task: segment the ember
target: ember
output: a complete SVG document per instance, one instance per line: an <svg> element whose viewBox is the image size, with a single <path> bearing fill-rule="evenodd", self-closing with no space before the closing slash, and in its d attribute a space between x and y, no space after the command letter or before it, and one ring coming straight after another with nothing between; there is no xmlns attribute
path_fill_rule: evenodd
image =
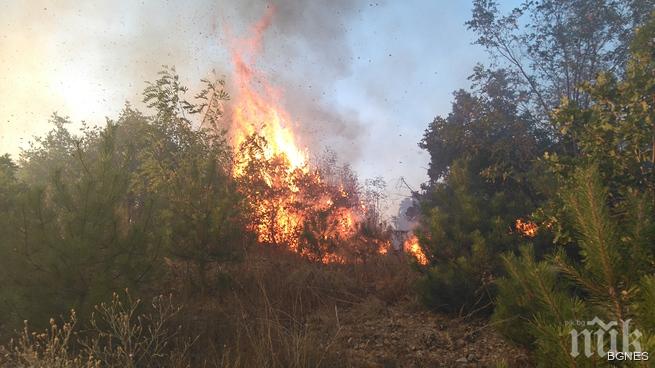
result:
<svg viewBox="0 0 655 368"><path fill-rule="evenodd" d="M538 229L538 225L535 223L531 221L525 221L521 219L517 219L515 223L515 229L521 234L528 237L535 237L537 233Z"/></svg>

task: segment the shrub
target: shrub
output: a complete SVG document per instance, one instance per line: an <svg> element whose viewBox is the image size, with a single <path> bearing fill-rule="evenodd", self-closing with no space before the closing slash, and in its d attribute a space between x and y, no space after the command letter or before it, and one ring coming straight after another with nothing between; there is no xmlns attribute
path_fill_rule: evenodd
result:
<svg viewBox="0 0 655 368"><path fill-rule="evenodd" d="M172 323L181 309L173 303L172 297L157 296L153 299L147 311L140 300L135 300L126 292L125 301L114 293L111 302L98 305L94 314L88 323L89 328L77 329L78 321L75 311L71 311L69 319L58 326L54 319L50 319L50 328L41 333L29 331L26 320L23 331L5 347L0 347L0 366L12 368L63 368L136 367L186 367L187 353L190 343L179 335L180 328Z"/></svg>

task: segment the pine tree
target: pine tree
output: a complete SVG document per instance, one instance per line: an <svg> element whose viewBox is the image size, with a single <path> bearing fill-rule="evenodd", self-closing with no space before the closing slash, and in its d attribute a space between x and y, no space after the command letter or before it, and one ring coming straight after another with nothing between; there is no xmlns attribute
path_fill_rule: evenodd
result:
<svg viewBox="0 0 655 368"><path fill-rule="evenodd" d="M576 254L561 249L546 260L537 262L529 246L523 247L521 256L507 255L503 258L509 275L498 282L499 294L494 317L504 335L516 342L535 348L536 359L544 366L569 367L604 366L608 362L597 354L590 358L580 354L577 358L571 356L571 328L575 328L575 321L590 321L597 317L606 322L615 321L621 326L629 319L631 328L639 329L643 336L640 341L642 351L651 351L655 346L655 331L653 327L653 278L655 274L655 218L652 206L652 194L636 193L621 206L610 209L607 191L595 166L577 170L573 179L573 185L565 190L567 220L572 222L578 246Z"/></svg>

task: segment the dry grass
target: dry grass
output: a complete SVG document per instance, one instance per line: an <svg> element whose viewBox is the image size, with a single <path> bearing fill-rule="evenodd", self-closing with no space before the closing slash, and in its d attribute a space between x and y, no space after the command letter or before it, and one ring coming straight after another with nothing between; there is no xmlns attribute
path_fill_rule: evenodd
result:
<svg viewBox="0 0 655 368"><path fill-rule="evenodd" d="M51 318L50 323L50 328L42 332L30 331L26 321L23 329L17 337L11 341L7 347L0 347L0 366L4 367L21 368L88 368L100 367L100 363L92 359L86 359L73 353L72 348L74 341L74 329L77 322L76 314L72 312L69 320L60 326Z"/></svg>
<svg viewBox="0 0 655 368"><path fill-rule="evenodd" d="M217 267L211 292L195 293L176 280L171 283L176 298L157 297L147 305L127 295L119 298L116 294L109 303L98 305L92 318L84 323L84 329L76 328L78 318L74 313L60 326L52 320L50 329L41 333L30 332L27 327L6 347L0 350L0 367L20 368L175 367L208 367L225 368L258 367L269 368L334 367L350 367L350 362L339 346L342 329L342 313L355 310L357 315L376 315L386 305L410 298L410 284L415 276L406 261L392 256L370 258L366 263L325 265L309 262L295 254L276 249L257 247L251 250L242 262Z"/></svg>
<svg viewBox="0 0 655 368"><path fill-rule="evenodd" d="M215 295L193 301L190 312L183 324L190 331L202 331L198 346L206 347L195 352L194 366L221 367L345 367L351 366L340 350L337 343L341 332L340 319L342 313L372 298L384 304L393 304L410 297L414 274L405 261L394 257L373 257L366 263L344 265L340 264L325 265L309 262L295 254L276 249L254 248L243 262L225 270L231 277L228 287L217 291Z"/></svg>
<svg viewBox="0 0 655 368"><path fill-rule="evenodd" d="M123 299L114 293L111 301L98 306L88 322L88 328L80 329L76 327L78 323L76 313L72 311L67 321L57 324L54 319L50 319L50 328L42 332L31 332L26 321L23 331L5 347L0 347L0 366L15 368L89 368L112 367L132 368L143 367L188 367L186 353L191 343L179 335L180 327L173 324L173 320L181 310L170 297L161 296L153 298L149 306L144 306L140 299L132 299L127 291Z"/></svg>

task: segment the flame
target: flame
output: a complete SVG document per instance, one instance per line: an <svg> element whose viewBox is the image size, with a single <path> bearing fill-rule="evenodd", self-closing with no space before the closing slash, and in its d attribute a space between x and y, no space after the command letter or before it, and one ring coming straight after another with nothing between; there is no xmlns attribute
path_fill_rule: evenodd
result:
<svg viewBox="0 0 655 368"><path fill-rule="evenodd" d="M424 265L424 266L428 264L428 259L421 247L419 243L418 237L415 235L410 236L404 243L403 248L404 252L412 255L420 265Z"/></svg>
<svg viewBox="0 0 655 368"><path fill-rule="evenodd" d="M378 254L383 255L387 255L389 252L391 248L392 244L391 245L391 240L389 240L382 242L379 246L378 250Z"/></svg>
<svg viewBox="0 0 655 368"><path fill-rule="evenodd" d="M250 38L232 40L231 45L231 55L236 85L228 132L231 144L239 150L233 170L237 180L249 180L253 184L257 179L261 185L244 185L246 198L253 209L253 223L251 227L260 243L284 246L300 254L324 263L345 263L346 258L336 253L334 244L352 239L357 234L358 222L366 212L355 190L349 190L340 182L322 177L317 169L311 168L306 150L301 147L299 138L293 132L298 125L280 103L283 99L283 93L267 81L264 74L257 69L253 61L260 50L264 33L270 24L275 11L271 6L263 18L253 26ZM263 142L255 142L255 148L249 150L240 148L252 143L257 136L262 137Z"/></svg>
<svg viewBox="0 0 655 368"><path fill-rule="evenodd" d="M264 16L252 29L252 37L241 40L236 40L232 46L231 55L235 70L236 94L235 105L232 110L232 126L230 130L232 143L237 147L249 136L255 133L265 137L268 143L263 156L268 159L280 154L290 162L290 169L305 168L307 163L307 154L304 150L300 149L293 131L295 123L284 109L276 103L282 99L282 93L268 83L264 75L255 68L254 63L247 60L254 59L261 47L261 43L264 33L270 24L274 13L274 7L269 7L267 12ZM237 168L237 172L242 168Z"/></svg>
<svg viewBox="0 0 655 368"><path fill-rule="evenodd" d="M537 234L538 230L538 226L535 222L529 221L525 221L520 218L516 220L515 225L515 229L521 234L528 237L535 237Z"/></svg>
<svg viewBox="0 0 655 368"><path fill-rule="evenodd" d="M276 198L255 199L254 216L270 220L257 222L254 226L259 242L270 244L287 243L292 250L298 250L296 231L303 219L293 211L293 203L299 190L293 183L293 171L297 169L307 172L307 155L299 146L292 129L294 123L290 116L277 102L281 100L281 93L267 82L263 74L256 69L253 62L248 62L255 58L261 48L261 44L264 33L271 23L275 11L273 7L269 7L267 13L253 27L249 38L232 41L231 56L234 67L236 87L235 104L232 109L229 133L231 142L236 147L240 147L252 134L257 134L266 140L261 153L243 155L236 163L234 169L236 177L246 176L245 169L251 162L279 158L285 169L284 173L267 171L261 174L268 188L286 190L288 195Z"/></svg>

